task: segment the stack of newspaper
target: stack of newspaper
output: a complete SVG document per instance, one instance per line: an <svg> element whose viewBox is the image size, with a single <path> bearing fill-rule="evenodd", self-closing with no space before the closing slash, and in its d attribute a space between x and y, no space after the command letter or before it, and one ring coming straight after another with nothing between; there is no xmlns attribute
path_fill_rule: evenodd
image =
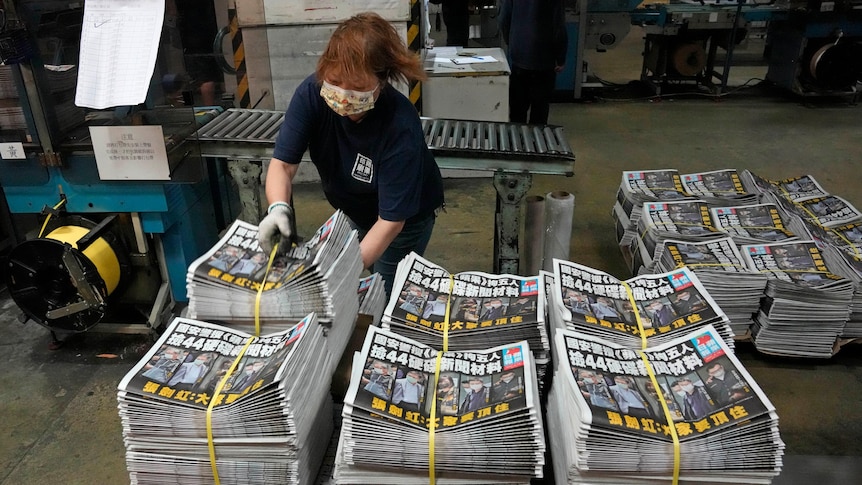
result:
<svg viewBox="0 0 862 485"><path fill-rule="evenodd" d="M269 257L259 246L256 226L237 220L214 247L190 265L187 277L189 303L187 316L195 319L224 322L233 328L249 333L270 333L290 327L299 319L311 312L317 313L320 322L326 327L329 351L337 357L341 355L353 330L359 306L357 284L362 268L357 232L351 229L345 215L337 210L308 241L276 257L270 264ZM257 313L260 329L256 329L255 317ZM264 289L258 297L261 284Z"/></svg>
<svg viewBox="0 0 862 485"><path fill-rule="evenodd" d="M384 283L379 273L374 273L364 278L360 279L358 291L359 304L358 315L367 315L370 319L371 324L379 326L386 303L386 299Z"/></svg>
<svg viewBox="0 0 862 485"><path fill-rule="evenodd" d="M679 172L674 169L631 171L624 171L613 209L613 214L616 226L617 239L623 251L624 256L631 256L630 247L638 237L637 226L644 202L696 199L684 190Z"/></svg>
<svg viewBox="0 0 862 485"><path fill-rule="evenodd" d="M839 274L853 281L855 289L851 309L851 313L841 336L842 339L853 339L862 338L862 222L851 223L829 228L807 224L808 233L817 242L823 253L823 257L829 267Z"/></svg>
<svg viewBox="0 0 862 485"><path fill-rule="evenodd" d="M527 340L533 350L540 376L544 376L546 367L550 361L550 346L544 308L544 288L537 276L497 275L480 272L464 272L452 275L448 271L412 252L399 263L391 296L383 316L381 326L434 348L443 348L445 322L449 322L446 334L449 350L460 350L492 347L519 340Z"/></svg>
<svg viewBox="0 0 862 485"><path fill-rule="evenodd" d="M622 281L605 272L567 261L554 259L554 292L549 300L553 302L549 312L554 315L551 320L552 328L565 328L584 334L613 340L629 346L640 346L644 338L658 345L676 337L681 333L710 324L714 325L727 345L733 349L733 335L727 316L712 298L695 273L685 266L665 273L642 275Z"/></svg>
<svg viewBox="0 0 862 485"><path fill-rule="evenodd" d="M646 236L639 225L645 204L649 202L667 202L689 200L699 200L712 206L724 206L747 205L756 203L759 191L746 186L744 178L734 169L729 169L680 175L676 169L662 169L664 170L624 171L613 210L618 242L633 274L638 272L638 266L632 257L644 257L637 255L638 249L634 246L637 240ZM686 218L681 214L664 214L668 216L677 216L679 231L675 228L671 228L671 232L680 232L702 237L702 231L694 226L712 227L708 214L704 218L690 219ZM661 230L667 229L665 224L660 224L657 228ZM671 222L671 218L664 222Z"/></svg>
<svg viewBox="0 0 862 485"><path fill-rule="evenodd" d="M778 417L772 404L713 327L705 326L685 332L662 344L652 342L641 352L616 342L570 330L557 329L554 346L557 365L547 411L548 433L556 483L627 484L668 483L674 478L675 449L671 432L675 430L679 443L679 481L769 484L781 470L784 445L779 436Z"/></svg>
<svg viewBox="0 0 862 485"><path fill-rule="evenodd" d="M685 192L705 201L711 205L721 206L734 205L749 205L758 203L758 191L752 191L746 188L739 173L733 168L714 171L681 175L682 186Z"/></svg>
<svg viewBox="0 0 862 485"><path fill-rule="evenodd" d="M788 241L798 239L798 236L787 229L788 223L782 215L778 205L770 203L743 206L725 207L716 207L711 209L712 219L717 228L729 234L737 245Z"/></svg>
<svg viewBox="0 0 862 485"><path fill-rule="evenodd" d="M743 175L743 183L760 191L765 199L773 202L779 206L790 230L816 242L830 270L853 281L855 289L851 305L851 314L840 337L849 339L862 337L862 273L860 273L860 248L862 248L862 213L844 199L831 195L810 175L804 175L777 181L768 180L746 171Z"/></svg>
<svg viewBox="0 0 862 485"><path fill-rule="evenodd" d="M528 342L522 341L480 350L442 352L412 339L371 326L361 352L356 355L351 383L344 404L342 429L335 465L334 484L427 484L432 475L438 483L481 484L530 483L531 479L542 476L545 446L534 364Z"/></svg>
<svg viewBox="0 0 862 485"><path fill-rule="evenodd" d="M329 319L336 315L342 302L347 301L350 307L342 309L355 313L357 303L356 286L362 267L356 232L351 229L342 211L337 211L318 230L310 240L279 255L269 264L269 257L259 246L256 226L240 220L235 221L218 243L190 265L187 277L189 302L188 317L205 320L217 320L242 325L245 330L254 320L257 296L260 285L264 285L259 306L261 321L271 325L281 321L295 321L310 312L316 312L321 319ZM351 293L353 298L340 298ZM264 328L268 332L278 327Z"/></svg>
<svg viewBox="0 0 862 485"><path fill-rule="evenodd" d="M761 352L792 356L829 358L834 352L834 347L849 317L854 288L853 281L836 274L829 268L815 242L810 241L780 243L742 246L741 251L749 267L765 273L769 278L761 308L755 319L755 324L752 328L755 346Z"/></svg>
<svg viewBox="0 0 862 485"><path fill-rule="evenodd" d="M742 177L745 184L761 191L764 200L778 204L788 213L810 222L828 228L862 220L862 214L854 206L844 199L826 192L818 182L810 174L779 181L771 181L758 176L750 171L745 171Z"/></svg>
<svg viewBox="0 0 862 485"><path fill-rule="evenodd" d="M753 316L759 311L761 299L767 283L767 275L748 269L733 239L728 237L712 241L698 242L679 241L670 239L666 240L657 248L655 272L666 272L685 265L697 275L704 287L729 318L731 328L737 339L749 339Z"/></svg>
<svg viewBox="0 0 862 485"><path fill-rule="evenodd" d="M727 236L726 233L716 228L712 221L707 203L698 199L689 201L659 202L649 202L644 204L637 226L639 236L632 245L632 267L635 273L646 272L654 272L655 252L662 241L668 238L693 242L716 240Z"/></svg>
<svg viewBox="0 0 862 485"><path fill-rule="evenodd" d="M184 318L175 318L151 350L127 373L118 386L119 411L126 449L126 460L132 483L237 484L267 484L310 483L315 476L329 441L333 420L329 383L331 372L320 371L330 366L323 329L311 313L290 329L259 337L218 325Z"/></svg>

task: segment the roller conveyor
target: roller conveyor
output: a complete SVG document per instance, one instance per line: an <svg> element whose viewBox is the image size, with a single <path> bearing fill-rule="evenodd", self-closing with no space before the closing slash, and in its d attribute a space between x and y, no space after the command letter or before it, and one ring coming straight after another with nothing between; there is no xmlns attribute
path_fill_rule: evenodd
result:
<svg viewBox="0 0 862 485"><path fill-rule="evenodd" d="M461 156L471 158L497 158L526 161L531 160L564 161L572 162L575 158L560 127L475 121L467 121L421 118L426 143L436 156L453 157Z"/></svg>
<svg viewBox="0 0 862 485"><path fill-rule="evenodd" d="M426 142L441 169L479 170L492 172L497 201L495 222L494 272L518 274L519 253L518 244L520 203L532 185L532 174L573 176L575 157L561 127L554 126L463 120L420 118ZM283 111L244 109L229 109L197 131L202 156L212 158L227 159L230 173L238 185L243 206L242 220L258 222L264 205L260 199L260 178L262 162L271 158L276 137L283 119Z"/></svg>
<svg viewBox="0 0 862 485"><path fill-rule="evenodd" d="M426 142L434 154L439 166L446 169L459 169L519 172L572 176L575 157L565 137L562 127L478 121L422 118L421 122ZM201 144L202 153L208 156L260 160L269 159L284 113L279 111L241 109L229 109L198 130L198 138Z"/></svg>

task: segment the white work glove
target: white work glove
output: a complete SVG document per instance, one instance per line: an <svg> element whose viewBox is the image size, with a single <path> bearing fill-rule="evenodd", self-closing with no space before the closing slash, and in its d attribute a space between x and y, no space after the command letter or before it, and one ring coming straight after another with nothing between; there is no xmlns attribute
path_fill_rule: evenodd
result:
<svg viewBox="0 0 862 485"><path fill-rule="evenodd" d="M284 253L290 249L296 237L296 228L294 212L293 208L286 202L275 202L268 207L268 213L260 223L258 235L260 246L268 256L271 252L273 247L278 242L278 253Z"/></svg>

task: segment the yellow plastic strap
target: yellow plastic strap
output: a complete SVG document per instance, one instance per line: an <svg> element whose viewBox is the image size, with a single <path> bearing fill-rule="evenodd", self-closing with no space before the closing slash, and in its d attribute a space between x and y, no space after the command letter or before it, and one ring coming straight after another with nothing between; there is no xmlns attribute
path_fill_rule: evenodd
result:
<svg viewBox="0 0 862 485"><path fill-rule="evenodd" d="M435 485L435 433L436 405L437 401L436 394L441 364L442 351L437 354L435 365L434 392L432 399L429 420L429 436L428 440L429 452L429 485Z"/></svg>
<svg viewBox="0 0 862 485"><path fill-rule="evenodd" d="M42 226L38 237L42 239L44 232L51 217L51 213L49 213L44 221ZM66 203L66 198L62 198L53 208L54 210L58 209Z"/></svg>
<svg viewBox="0 0 862 485"><path fill-rule="evenodd" d="M212 429L212 411L224 386L233 373L246 351L255 338L251 336L246 343L230 366L224 377L221 379L216 387L207 407L206 416L206 421L207 441L211 467L215 485L219 485L220 481L217 468Z"/></svg>
<svg viewBox="0 0 862 485"><path fill-rule="evenodd" d="M664 398L664 394L657 380L651 365L647 357L645 352L641 351L640 355L652 383L662 396L658 401L660 402L666 419L667 427L670 432L673 442L674 464L673 469L672 484L677 485L679 481L680 465L680 445L679 438L670 411Z"/></svg>
<svg viewBox="0 0 862 485"><path fill-rule="evenodd" d="M857 244L852 242L845 237L842 233L838 231L833 228L826 229L834 234L847 244L848 246L852 248L854 255L857 259L862 259L862 254L860 254Z"/></svg>
<svg viewBox="0 0 862 485"><path fill-rule="evenodd" d="M250 338L235 359L225 375L218 384L207 408L206 419L206 425L208 445L210 460L215 485L220 484L216 462L215 450L213 441L212 428L212 410L219 397L222 390L227 381L232 375L238 364L254 338ZM279 245L276 243L271 252L264 275L259 287L256 297L254 313L255 325L255 337L260 336L260 303L262 292L275 257Z"/></svg>
<svg viewBox="0 0 862 485"><path fill-rule="evenodd" d="M786 228L773 226L731 226L735 228L746 229L752 229L767 230L771 229L776 230L782 230L782 231L786 230Z"/></svg>
<svg viewBox="0 0 862 485"><path fill-rule="evenodd" d="M656 378L652 367L643 350L647 348L647 340L640 313L630 286L625 282L621 282L626 291L633 310L641 337L642 349L639 353L654 387L662 395L662 399L659 399L666 419L666 425L670 432L673 441L674 455L674 464L672 482L673 485L677 485L679 480L680 458L680 447L679 438L674 425L672 416L665 400L663 397L663 392Z"/></svg>
<svg viewBox="0 0 862 485"><path fill-rule="evenodd" d="M793 204L809 215L812 220L818 222L814 222L814 226L815 225L822 228L834 233L851 247L852 247L856 257L858 258L862 257L859 252L855 244L846 239L842 234L830 228L826 228L819 223L819 217L813 213L805 206L797 202L793 202ZM786 195L790 195L789 194L782 186L782 190Z"/></svg>
<svg viewBox="0 0 862 485"><path fill-rule="evenodd" d="M779 272L788 273L804 273L819 274L830 275L835 274L828 271L813 270L799 269L781 269L779 268L773 269L766 268L758 271L761 273L775 273Z"/></svg>
<svg viewBox="0 0 862 485"><path fill-rule="evenodd" d="M785 197L787 199L794 205L810 216L810 218L816 221L819 221L819 218L806 207L800 203L792 200L789 192L782 186L778 184L777 188L778 187Z"/></svg>
<svg viewBox="0 0 862 485"><path fill-rule="evenodd" d="M263 290L266 284L267 278L273 263L278 247L278 243L276 243L271 251L265 272L261 282L260 283L256 296L254 311L255 332L255 336L260 336L260 303Z"/></svg>
<svg viewBox="0 0 862 485"><path fill-rule="evenodd" d="M434 390L432 399L429 420L430 418L429 437L429 485L435 485L436 481L435 464L435 440L436 418L436 392L440 374L442 354L448 351L448 335L450 314L452 297L451 293L454 283L454 277L450 275L449 287L447 292L448 296L443 325L443 347L441 351L437 353L435 364L434 381Z"/></svg>
<svg viewBox="0 0 862 485"><path fill-rule="evenodd" d="M633 313L634 313L641 338L641 348L644 349L647 347L647 340L640 313L634 297L633 293L629 284L624 281L620 282L626 290L629 301L632 307Z"/></svg>
<svg viewBox="0 0 862 485"><path fill-rule="evenodd" d="M665 228L670 225L676 226L699 227L703 227L715 230L721 232L718 228L708 224L685 223L671 222L663 222L661 223L650 223L646 225L645 229L639 236L640 239L643 240L646 234L651 228L656 227L656 228L660 227Z"/></svg>
<svg viewBox="0 0 862 485"><path fill-rule="evenodd" d="M675 266L675 269L680 269L684 267L687 267L691 269L702 267L704 268L715 267L734 267L748 271L751 270L744 265L733 263L680 263Z"/></svg>

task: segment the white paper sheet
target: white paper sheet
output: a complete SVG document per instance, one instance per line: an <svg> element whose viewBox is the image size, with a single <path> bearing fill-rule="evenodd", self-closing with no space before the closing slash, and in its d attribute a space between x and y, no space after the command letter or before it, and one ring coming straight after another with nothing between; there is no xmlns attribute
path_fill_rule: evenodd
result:
<svg viewBox="0 0 862 485"><path fill-rule="evenodd" d="M142 126L127 126L89 127L100 180L170 180L169 162L167 158L162 126L158 125L146 125Z"/></svg>
<svg viewBox="0 0 862 485"><path fill-rule="evenodd" d="M144 102L155 67L165 10L165 0L86 0L85 5L79 59L78 81L75 102L77 106L101 109L117 106L134 105Z"/></svg>
<svg viewBox="0 0 862 485"><path fill-rule="evenodd" d="M486 63L490 63L497 62L497 59L492 56L477 56L460 56L452 58L451 61L456 64L460 65L465 64Z"/></svg>

